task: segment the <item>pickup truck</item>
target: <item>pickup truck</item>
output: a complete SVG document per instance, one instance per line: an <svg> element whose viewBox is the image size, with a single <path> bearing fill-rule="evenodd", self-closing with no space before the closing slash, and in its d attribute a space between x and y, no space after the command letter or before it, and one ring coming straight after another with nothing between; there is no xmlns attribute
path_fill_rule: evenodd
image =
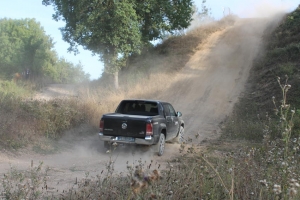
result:
<svg viewBox="0 0 300 200"><path fill-rule="evenodd" d="M100 120L99 131L99 138L103 141L106 148L111 148L110 144L117 143L135 144L144 145L154 145L155 151L159 156L163 155L166 141L176 141L180 143L183 142L184 128L184 123L181 112L176 112L172 105L170 103L153 100L122 100L114 113L104 114Z"/></svg>

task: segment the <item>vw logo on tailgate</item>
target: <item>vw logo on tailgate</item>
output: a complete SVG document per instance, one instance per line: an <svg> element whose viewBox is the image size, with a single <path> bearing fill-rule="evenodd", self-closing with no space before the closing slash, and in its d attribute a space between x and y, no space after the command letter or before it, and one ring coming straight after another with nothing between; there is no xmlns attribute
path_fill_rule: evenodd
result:
<svg viewBox="0 0 300 200"><path fill-rule="evenodd" d="M127 124L125 123L122 124L122 129L126 129L127 128Z"/></svg>

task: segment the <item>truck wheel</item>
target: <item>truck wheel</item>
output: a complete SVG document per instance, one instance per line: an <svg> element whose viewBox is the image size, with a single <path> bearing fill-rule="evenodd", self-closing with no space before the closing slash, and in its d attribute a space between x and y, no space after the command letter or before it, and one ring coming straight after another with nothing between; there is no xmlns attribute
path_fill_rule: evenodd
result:
<svg viewBox="0 0 300 200"><path fill-rule="evenodd" d="M171 143L179 143L180 144L184 142L185 141L184 138L184 127L182 126L180 126L177 136L173 139L172 138Z"/></svg>
<svg viewBox="0 0 300 200"><path fill-rule="evenodd" d="M162 156L164 152L165 144L165 135L161 133L160 136L157 146L157 150L158 156Z"/></svg>
<svg viewBox="0 0 300 200"><path fill-rule="evenodd" d="M179 132L177 138L177 142L180 144L184 142L184 127L182 126L180 126Z"/></svg>

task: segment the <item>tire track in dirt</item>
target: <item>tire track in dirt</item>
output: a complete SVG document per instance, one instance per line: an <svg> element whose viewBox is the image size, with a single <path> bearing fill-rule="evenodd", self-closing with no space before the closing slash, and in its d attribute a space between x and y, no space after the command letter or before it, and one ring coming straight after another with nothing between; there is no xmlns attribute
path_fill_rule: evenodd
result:
<svg viewBox="0 0 300 200"><path fill-rule="evenodd" d="M77 86L73 84L51 84L46 87L42 89L42 91L34 95L33 99L36 100L50 100L56 98L65 98L74 97L78 95L78 91L76 91Z"/></svg>

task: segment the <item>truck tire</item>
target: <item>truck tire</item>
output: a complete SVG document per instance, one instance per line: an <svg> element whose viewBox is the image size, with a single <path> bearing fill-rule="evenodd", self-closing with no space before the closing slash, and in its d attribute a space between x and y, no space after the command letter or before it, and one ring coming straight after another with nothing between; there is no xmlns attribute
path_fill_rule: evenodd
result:
<svg viewBox="0 0 300 200"><path fill-rule="evenodd" d="M158 143L157 144L157 152L158 156L162 156L164 152L165 144L165 135L162 133L161 132Z"/></svg>
<svg viewBox="0 0 300 200"><path fill-rule="evenodd" d="M180 126L177 136L171 140L171 143L177 143L181 144L185 141L184 138L184 127L182 126Z"/></svg>
<svg viewBox="0 0 300 200"><path fill-rule="evenodd" d="M178 143L180 144L184 142L184 128L185 127L181 126L180 127L177 138L176 138Z"/></svg>

